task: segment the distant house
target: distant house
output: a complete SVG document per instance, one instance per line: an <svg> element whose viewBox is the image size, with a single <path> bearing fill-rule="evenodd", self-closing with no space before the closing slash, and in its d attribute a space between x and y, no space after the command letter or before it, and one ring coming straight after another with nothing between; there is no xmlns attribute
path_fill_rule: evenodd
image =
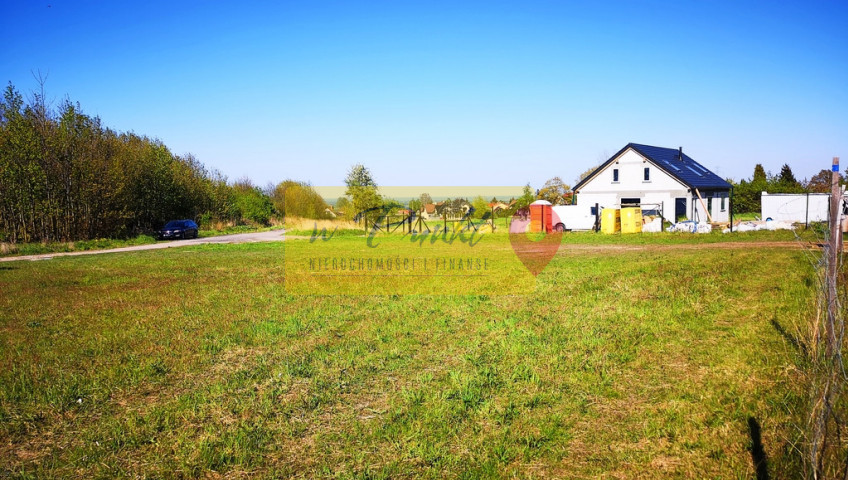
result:
<svg viewBox="0 0 848 480"><path fill-rule="evenodd" d="M436 204L430 203L431 204L426 204L422 207L421 216L426 219L433 219L438 217L439 215L437 212Z"/></svg>
<svg viewBox="0 0 848 480"><path fill-rule="evenodd" d="M447 215L448 219L461 218L473 207L466 200L456 201L449 203L442 201L432 204L425 204L421 210L421 216L426 219L440 219Z"/></svg>
<svg viewBox="0 0 848 480"><path fill-rule="evenodd" d="M581 205L597 205L601 207L640 206L644 209L662 208L664 217L671 222L680 219L708 221L707 210L714 222L725 222L729 220L730 205L729 196L731 185L684 153L682 148L676 149L629 143L576 185L573 190L577 196L577 203Z"/></svg>
<svg viewBox="0 0 848 480"><path fill-rule="evenodd" d="M498 212L504 210L510 209L510 205L500 201L497 202L492 202L488 204L489 208L494 212Z"/></svg>

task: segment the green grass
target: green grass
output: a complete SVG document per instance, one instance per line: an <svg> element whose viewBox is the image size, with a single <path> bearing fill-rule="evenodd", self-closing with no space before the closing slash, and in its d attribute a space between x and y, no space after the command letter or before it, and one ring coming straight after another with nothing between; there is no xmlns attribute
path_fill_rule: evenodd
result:
<svg viewBox="0 0 848 480"><path fill-rule="evenodd" d="M68 242L57 242L5 244L7 251L0 249L0 256L17 256L93 250L101 250L156 243L156 237L149 235L141 235L128 239L99 239ZM238 233L260 232L277 229L283 227L257 227L245 225L240 225L217 230L199 230L199 238Z"/></svg>
<svg viewBox="0 0 848 480"><path fill-rule="evenodd" d="M312 229L305 230L297 229L287 229L285 234L295 236L320 236L324 235L327 236L331 235L340 237L345 236L361 237L366 235L366 232L362 229L340 228L335 230L328 230L325 232L323 228L318 230ZM397 235L402 235L398 230Z"/></svg>
<svg viewBox="0 0 848 480"><path fill-rule="evenodd" d="M239 225L235 226L230 226L220 229L203 229L199 230L199 237L202 238L223 235L242 233L262 232L267 231L281 229L284 227L280 226L260 227L249 225Z"/></svg>
<svg viewBox="0 0 848 480"><path fill-rule="evenodd" d="M723 233L717 229L708 234L696 234L680 232L669 232L626 234L617 233L610 235L598 232L584 231L566 232L562 234L564 244L611 244L642 245L721 243L730 242L784 242L795 241L799 239L803 242L818 242L823 241L824 231L818 226L814 225L807 229L802 226L793 231L787 230L740 232ZM352 236L364 237L370 234L361 229L338 229L333 236ZM310 237L314 234L314 230L300 230L290 229L285 232L289 235ZM403 237L407 235L399 230L388 234L381 232L373 233L378 237ZM505 236L509 234L506 228L498 228L493 235L490 231L484 235ZM436 234L443 234L443 230L439 224L439 229ZM322 235L320 229L317 236ZM325 234L333 233L328 230ZM447 230L452 233L453 229Z"/></svg>
<svg viewBox="0 0 848 480"><path fill-rule="evenodd" d="M734 221L748 221L761 220L761 216L760 212L751 212L747 213L734 213L733 216Z"/></svg>
<svg viewBox="0 0 848 480"><path fill-rule="evenodd" d="M0 251L0 256L33 255L40 254L78 251L97 250L155 243L156 241L155 237L148 235L140 235L130 239L99 239L70 242L21 243L17 244L5 244L8 252Z"/></svg>
<svg viewBox="0 0 848 480"><path fill-rule="evenodd" d="M774 320L790 331L808 308L814 279L802 250L761 246L719 249L674 247L707 237L656 237L655 243L632 250L599 245L599 250L564 248L534 282L514 283L510 292L448 291L441 295L336 296L292 295L285 290L285 244L209 245L105 256L63 257L47 261L0 263L0 477L203 477L208 476L330 478L634 478L751 478L754 471L750 454L749 417L759 422L771 472L777 478L798 476L793 411L801 400L793 385L791 349L772 325ZM790 239L777 231L744 238L753 242ZM587 245L608 239L587 234L563 237ZM386 241L385 248L400 255L409 246ZM637 237L616 236L608 241L638 244ZM353 246L361 237L339 238Z"/></svg>

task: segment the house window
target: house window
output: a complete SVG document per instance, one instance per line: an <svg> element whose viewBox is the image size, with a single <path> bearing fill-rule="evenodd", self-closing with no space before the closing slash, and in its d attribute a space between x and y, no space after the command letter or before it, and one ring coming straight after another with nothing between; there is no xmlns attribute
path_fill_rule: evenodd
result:
<svg viewBox="0 0 848 480"><path fill-rule="evenodd" d="M710 213L714 212L713 211L713 199L712 197L708 197L707 200L707 208Z"/></svg>
<svg viewBox="0 0 848 480"><path fill-rule="evenodd" d="M650 169L649 167L645 167L644 170L644 180L645 182L649 182L650 180Z"/></svg>
<svg viewBox="0 0 848 480"><path fill-rule="evenodd" d="M619 182L619 169L615 168L617 169L613 169L613 182Z"/></svg>
<svg viewBox="0 0 848 480"><path fill-rule="evenodd" d="M720 207L722 212L726 211L726 197L722 196L721 198Z"/></svg>

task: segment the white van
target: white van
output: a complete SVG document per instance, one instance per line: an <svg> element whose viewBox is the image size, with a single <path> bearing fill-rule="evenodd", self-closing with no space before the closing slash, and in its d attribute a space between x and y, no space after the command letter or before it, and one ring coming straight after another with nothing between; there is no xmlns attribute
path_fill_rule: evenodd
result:
<svg viewBox="0 0 848 480"><path fill-rule="evenodd" d="M563 205L552 207L553 215L552 224L553 230L561 232L569 230L575 231L580 230L592 230L596 223L596 215L594 211L595 207L587 205Z"/></svg>

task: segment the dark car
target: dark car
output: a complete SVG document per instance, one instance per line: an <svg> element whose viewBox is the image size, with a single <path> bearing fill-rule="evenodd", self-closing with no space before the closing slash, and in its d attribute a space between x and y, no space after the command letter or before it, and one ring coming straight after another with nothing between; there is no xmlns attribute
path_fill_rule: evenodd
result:
<svg viewBox="0 0 848 480"><path fill-rule="evenodd" d="M166 239L189 238L198 238L198 226L193 220L171 220L164 227L157 232L158 239L162 240Z"/></svg>

